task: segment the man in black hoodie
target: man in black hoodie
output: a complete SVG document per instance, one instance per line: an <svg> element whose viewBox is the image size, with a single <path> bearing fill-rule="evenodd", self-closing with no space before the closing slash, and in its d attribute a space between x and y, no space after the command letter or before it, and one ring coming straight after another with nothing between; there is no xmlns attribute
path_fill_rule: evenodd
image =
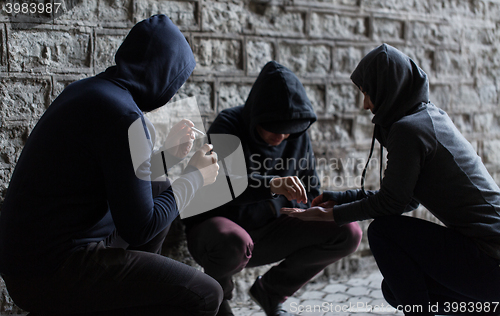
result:
<svg viewBox="0 0 500 316"><path fill-rule="evenodd" d="M372 51L362 59L351 76L352 81L364 94L364 109L373 111L375 128L374 137L388 150L387 165L380 190L365 192L364 188L342 192L325 192L311 203L314 207L307 210L281 210L291 216L314 221L334 221L341 226L355 221L375 218L367 231L371 249L384 278L382 285L384 296L389 303L408 315L463 314L468 313L500 315L500 189L490 175L472 146L459 132L447 114L429 101L429 89L427 75L407 56L393 47L383 44ZM444 226L400 214L415 209L420 203L443 222Z"/></svg>
<svg viewBox="0 0 500 316"><path fill-rule="evenodd" d="M219 316L233 315L228 304L233 290L232 276L246 267L253 267L282 261L256 280L250 291L250 295L264 310L267 316L290 315L281 309L281 303L327 266L356 250L361 238L361 231L357 223L340 227L333 223L308 223L279 214L282 207L308 207L311 200L318 196L320 183L316 173L314 156L307 130L317 119L301 82L290 70L272 60L264 66L253 86L245 105L223 110L208 129L208 134L229 134L237 136L241 140L248 174L248 187L242 194L232 201L211 211L185 219L188 247L195 260L204 267L205 272L219 281L224 291L224 300L219 311Z"/></svg>
<svg viewBox="0 0 500 316"><path fill-rule="evenodd" d="M195 269L158 254L169 225L190 201L200 187L214 182L218 169L216 154L204 155L213 148L208 144L194 154L183 174L170 186L168 180L159 183L148 181L150 160L139 161L140 167L136 169L134 157L142 155L134 150L145 147L147 156L153 144L148 122L143 113L163 106L189 77L195 66L194 56L185 38L175 25L164 15L157 15L138 23L130 32L116 54L116 64L97 76L75 82L67 87L50 106L38 122L28 139L14 171L0 217L0 272L15 303L25 310L46 315L215 315L222 299L221 287L215 280ZM130 245L127 249L107 247L117 233ZM166 150L161 153L169 161L185 157L188 151L171 151L174 157ZM137 122L143 138L130 134ZM177 129L176 133L187 135L188 129L183 132Z"/></svg>

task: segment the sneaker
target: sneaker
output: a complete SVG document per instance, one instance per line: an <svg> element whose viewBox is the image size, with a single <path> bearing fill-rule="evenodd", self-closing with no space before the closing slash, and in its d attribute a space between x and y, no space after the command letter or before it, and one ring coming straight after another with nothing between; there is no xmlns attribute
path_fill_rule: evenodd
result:
<svg viewBox="0 0 500 316"><path fill-rule="evenodd" d="M223 300L219 308L219 310L216 316L234 316L234 315L229 304L229 301L227 300Z"/></svg>
<svg viewBox="0 0 500 316"><path fill-rule="evenodd" d="M283 302L278 298L271 296L264 288L262 284L261 276L260 275L252 286L249 291L250 296L264 311L267 316L297 316L296 314L292 314L282 309L282 304Z"/></svg>

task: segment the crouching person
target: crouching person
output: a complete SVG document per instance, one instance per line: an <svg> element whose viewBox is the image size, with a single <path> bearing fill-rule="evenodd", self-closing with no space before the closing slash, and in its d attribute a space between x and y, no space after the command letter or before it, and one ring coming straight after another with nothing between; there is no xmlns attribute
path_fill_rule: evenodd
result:
<svg viewBox="0 0 500 316"><path fill-rule="evenodd" d="M136 122L142 123L143 141L133 145L149 149L153 146L144 114L167 103L195 68L194 56L184 36L165 15L157 15L138 23L130 32L116 54L116 64L97 76L75 82L67 87L50 106L41 118L27 140L12 177L0 216L0 270L10 294L16 304L35 315L141 315L212 316L216 314L222 300L222 288L213 278L193 268L158 254L170 224L189 202L200 187L213 183L218 173L217 154L206 155L213 147L207 144L195 153L184 173L170 185L168 181L153 183L138 176L135 169L129 140L129 128ZM109 247L117 234L129 245L126 249ZM182 154L172 158L181 160L191 148L188 140L185 150L174 150ZM178 134L182 138L189 134L188 129ZM141 170L145 176L151 171Z"/></svg>
<svg viewBox="0 0 500 316"><path fill-rule="evenodd" d="M250 290L250 295L263 309L267 316L281 316L292 315L282 309L282 303L328 265L354 252L358 247L362 233L357 223L340 226L333 222L305 222L280 213L282 207L308 207L311 200L319 195L319 181L316 173L313 151L307 130L317 119L302 84L290 70L272 60L264 66L254 84L245 104L222 111L208 130L208 134L229 134L237 136L241 140L248 173L248 188L232 201L211 211L185 219L189 251L205 272L220 283L224 292L224 300L217 316L233 316L229 304L234 286L232 276L245 268L280 262L256 280Z"/></svg>

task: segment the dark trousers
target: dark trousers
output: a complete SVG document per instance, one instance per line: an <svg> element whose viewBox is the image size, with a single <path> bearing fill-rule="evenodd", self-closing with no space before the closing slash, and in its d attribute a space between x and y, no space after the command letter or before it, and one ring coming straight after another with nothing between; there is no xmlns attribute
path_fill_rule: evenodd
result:
<svg viewBox="0 0 500 316"><path fill-rule="evenodd" d="M231 299L233 287L232 276L246 267L253 267L277 262L284 259L263 275L263 284L267 291L277 298L283 300L290 296L328 265L350 254L356 250L360 242L362 234L360 227L356 222L340 227L332 222L308 222L286 216L282 216L258 230L248 232L232 221L223 217L214 217L203 222L187 231L188 248L194 259L204 268L205 272L220 283L224 291L224 299Z"/></svg>
<svg viewBox="0 0 500 316"><path fill-rule="evenodd" d="M385 216L374 219L368 230L369 243L380 270L384 277L382 288L385 299L395 308L405 311L405 315L466 314L483 314L500 315L500 307L493 302L500 302L500 262L482 252L471 239L449 228L423 220L404 216Z"/></svg>
<svg viewBox="0 0 500 316"><path fill-rule="evenodd" d="M222 300L222 291L220 285L209 276L191 267L158 254L166 234L167 229L146 245L133 249L112 248L106 246L107 242L93 243L69 256L60 269L54 275L39 277L4 277L10 295L17 305L35 315L77 315L110 316L114 315L149 316L157 315L188 316L215 315Z"/></svg>

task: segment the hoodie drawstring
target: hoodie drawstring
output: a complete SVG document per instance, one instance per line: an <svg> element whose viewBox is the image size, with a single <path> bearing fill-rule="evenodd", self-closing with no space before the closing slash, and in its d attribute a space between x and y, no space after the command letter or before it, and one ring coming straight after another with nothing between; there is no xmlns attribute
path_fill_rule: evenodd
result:
<svg viewBox="0 0 500 316"><path fill-rule="evenodd" d="M361 188L362 192L365 197L369 197L365 190L365 180L367 169L369 165L374 149L374 147L376 136L377 125L375 125L373 133L370 151L368 159L362 173L361 184ZM380 188L382 185L382 178L383 158L383 147L381 144L380 155L380 164L379 169L380 175L379 173L380 181Z"/></svg>

